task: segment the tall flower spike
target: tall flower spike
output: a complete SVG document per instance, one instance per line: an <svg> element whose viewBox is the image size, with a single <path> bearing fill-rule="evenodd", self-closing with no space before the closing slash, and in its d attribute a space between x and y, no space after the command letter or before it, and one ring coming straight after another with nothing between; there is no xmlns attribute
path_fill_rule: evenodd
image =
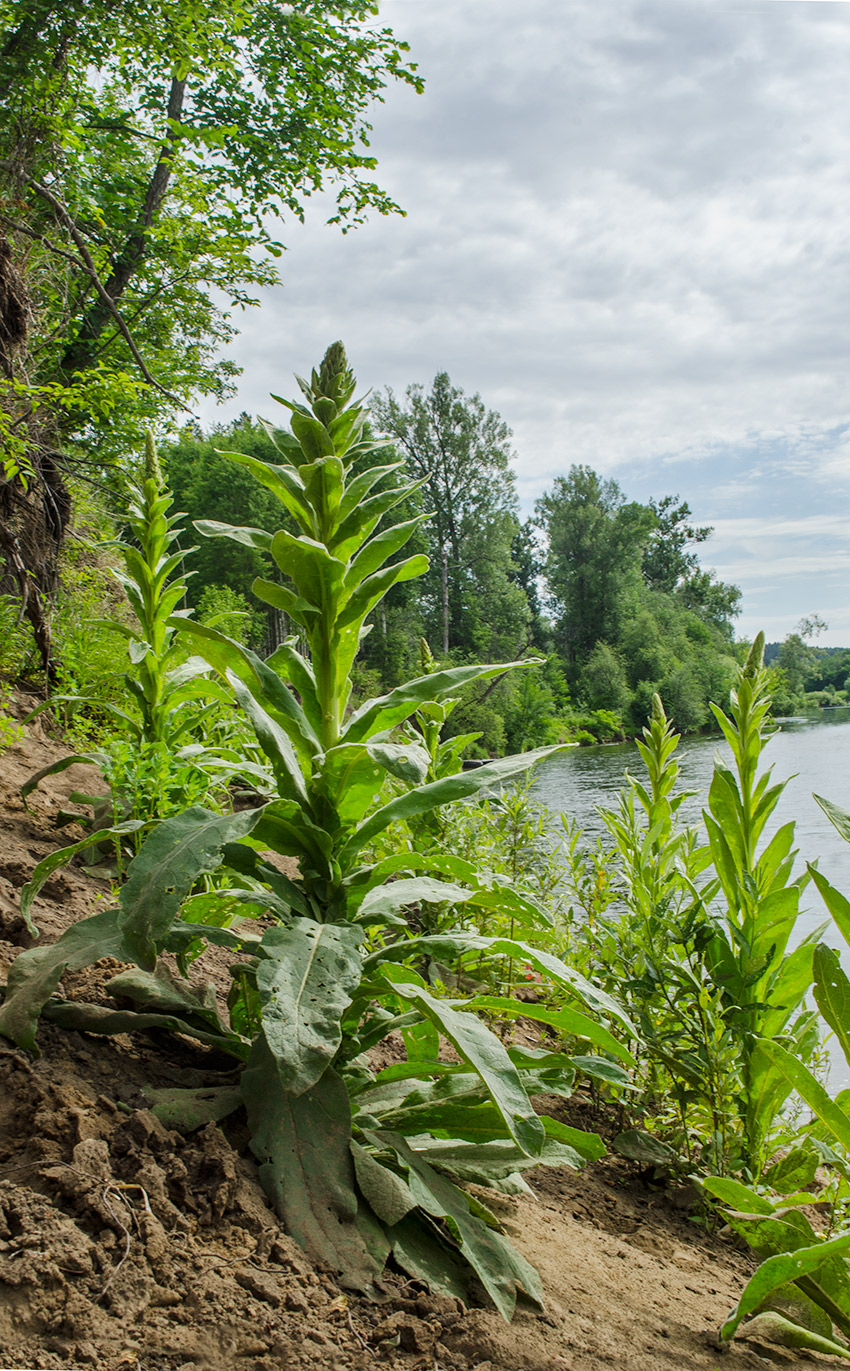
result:
<svg viewBox="0 0 850 1371"><path fill-rule="evenodd" d="M163 476L151 431L147 429L145 437L144 479L153 481L158 492L163 488Z"/></svg>

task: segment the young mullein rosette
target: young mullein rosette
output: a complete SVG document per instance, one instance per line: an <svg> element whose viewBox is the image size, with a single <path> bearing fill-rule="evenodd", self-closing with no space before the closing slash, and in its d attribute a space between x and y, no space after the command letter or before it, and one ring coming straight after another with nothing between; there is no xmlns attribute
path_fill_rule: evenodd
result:
<svg viewBox="0 0 850 1371"><path fill-rule="evenodd" d="M371 443L342 346L335 343L310 381L298 380L306 403L289 403L290 430L269 428L277 463L227 452L278 498L298 533L200 523L201 534L223 535L270 553L283 579L255 581L254 591L298 626L306 652L290 638L266 661L212 628L183 621L180 628L233 690L274 770L278 796L256 809L225 817L194 807L155 829L133 863L106 944L97 918L72 930L73 947L47 949L39 963L18 958L0 1017L0 1031L31 1047L38 1011L70 961L107 955L135 961L142 971L121 978L121 993L137 998L145 1024L165 1013L244 1062L239 1089L187 1098L195 1123L244 1104L262 1182L285 1227L311 1254L336 1269L347 1285L368 1289L391 1253L406 1270L437 1287L463 1295L472 1269L508 1318L519 1286L539 1299L537 1273L507 1244L491 1214L455 1180L518 1184L521 1170L540 1161L578 1164L599 1142L536 1116L527 1092L569 1088L576 1066L563 1054L505 1048L467 1001L438 997L411 965L508 955L533 966L585 1005L538 1012L548 1023L603 1048L609 1081L629 1058L598 1017L623 1018L616 1004L552 956L508 939L466 933L413 936L402 911L423 901L471 904L494 893L424 875L402 877L368 861L369 845L384 830L519 775L552 748L490 763L470 773L433 777L433 757L419 742L394 732L423 706L452 698L465 683L505 671L505 664L431 670L346 714L351 668L371 612L390 587L427 569L424 556L399 557L422 516L380 528L380 520L417 488L392 480L402 464L367 465ZM206 939L237 952L229 1027L217 1022L214 1009L154 975L159 950L194 954ZM396 1026L406 1033L409 1062L376 1083L363 1054ZM262 935L222 925L225 901L274 921ZM230 890L191 895L200 875L222 865L230 872ZM283 875L264 852L298 858L298 878ZM457 1063L438 1062L439 1034L454 1044Z"/></svg>
<svg viewBox="0 0 850 1371"><path fill-rule="evenodd" d="M99 708L112 714L123 737L131 743L137 763L153 765L161 775L162 794L153 797L153 816L162 818L169 776L182 764L208 752L198 740L209 712L219 704L231 704L230 695L218 681L203 679L211 673L208 663L200 656L188 657L177 637L173 615L186 594L186 577L181 564L195 549L173 549L183 530L180 513L171 512L172 496L161 470L151 433L147 434L141 480L128 482L125 522L130 536L114 545L124 567L111 569L124 590L137 621L133 625L111 620L108 625L126 638L129 661L123 680L138 709L138 718L110 701L98 702ZM98 826L95 834L50 854L38 864L21 894L21 911L33 935L38 935L30 914L33 901L51 875L78 854L110 837L120 843L149 824L148 818L129 812L125 797L112 791L112 827ZM80 762L98 767L107 778L112 772L113 754L106 748L67 755L30 776L21 789L24 800L45 778ZM80 796L94 804L99 797Z"/></svg>

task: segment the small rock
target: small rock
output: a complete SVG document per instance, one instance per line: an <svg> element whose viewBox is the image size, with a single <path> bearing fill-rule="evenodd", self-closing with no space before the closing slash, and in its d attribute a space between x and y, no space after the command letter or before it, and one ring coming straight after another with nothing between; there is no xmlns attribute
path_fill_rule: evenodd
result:
<svg viewBox="0 0 850 1371"><path fill-rule="evenodd" d="M237 1268L234 1273L236 1279L240 1286L274 1308L280 1307L284 1299L283 1293L277 1280L268 1273L248 1268Z"/></svg>

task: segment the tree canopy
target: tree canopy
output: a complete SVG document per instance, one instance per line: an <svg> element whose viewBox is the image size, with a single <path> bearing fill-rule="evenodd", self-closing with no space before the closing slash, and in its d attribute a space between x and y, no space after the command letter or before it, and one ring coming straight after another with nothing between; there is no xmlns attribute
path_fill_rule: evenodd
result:
<svg viewBox="0 0 850 1371"><path fill-rule="evenodd" d="M234 367L221 354L233 331L232 310L253 302L257 288L278 280L276 260L284 249L279 221L303 217L309 196L332 188L336 203L329 220L347 230L372 212L395 213L399 207L372 179L376 162L369 149L368 110L394 79L421 86L403 43L374 19L379 6L371 0L217 0L178 5L152 0L0 0L0 227L7 235L0 254L1 299L23 302L22 326L4 352L6 379L0 399L0 421L9 454L0 503L8 537L19 539L25 568L36 589L50 590L50 543L60 541L70 510L62 472L70 460L98 468L138 444L144 425L190 404L197 395L223 396L232 385ZM20 474L37 493L37 509L24 510ZM10 519L34 521L45 509L48 515L22 539ZM41 560L27 550L42 542Z"/></svg>

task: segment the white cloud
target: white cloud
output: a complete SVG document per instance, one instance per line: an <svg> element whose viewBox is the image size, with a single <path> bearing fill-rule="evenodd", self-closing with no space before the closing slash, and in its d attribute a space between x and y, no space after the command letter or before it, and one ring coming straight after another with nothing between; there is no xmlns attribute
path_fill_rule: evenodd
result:
<svg viewBox="0 0 850 1371"><path fill-rule="evenodd" d="M600 5L593 0L388 0L380 16L407 37L429 85L425 97L395 89L374 119L378 177L408 211L407 219L379 220L344 238L321 225L320 201L304 229L294 225L283 265L284 289L267 293L261 315L248 316L234 353L247 372L235 409L269 410L266 394L317 361L328 342L342 336L363 384L401 389L442 369L501 413L515 431L521 494L528 505L571 462L586 462L616 477L635 499L678 489L700 521L718 524L732 512L779 518L809 512L814 522L798 539L795 565L811 610L825 551L817 520L847 506L850 459L847 430L849 282L845 208L850 200L850 6L792 3L729 8L691 0ZM753 558L717 544L717 570L738 569L748 605ZM791 572L783 572L772 604L780 619L787 601ZM847 534L830 533L838 559Z"/></svg>

